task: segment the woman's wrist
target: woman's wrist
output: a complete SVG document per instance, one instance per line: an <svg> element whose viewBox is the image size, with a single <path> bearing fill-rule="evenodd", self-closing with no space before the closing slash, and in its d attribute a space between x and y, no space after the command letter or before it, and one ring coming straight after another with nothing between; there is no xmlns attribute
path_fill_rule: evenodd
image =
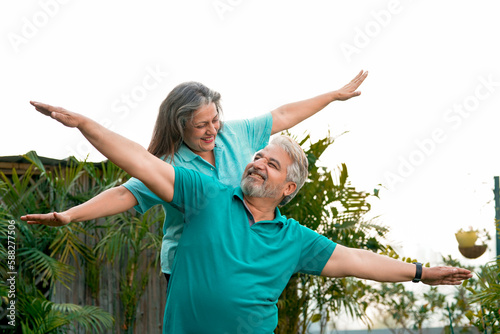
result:
<svg viewBox="0 0 500 334"><path fill-rule="evenodd" d="M336 91L333 91L329 93L330 97L330 103L339 99L339 93L336 89Z"/></svg>

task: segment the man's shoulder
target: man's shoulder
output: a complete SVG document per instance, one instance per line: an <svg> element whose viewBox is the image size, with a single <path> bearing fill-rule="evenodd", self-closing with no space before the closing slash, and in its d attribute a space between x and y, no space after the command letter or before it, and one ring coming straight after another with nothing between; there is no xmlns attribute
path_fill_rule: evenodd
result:
<svg viewBox="0 0 500 334"><path fill-rule="evenodd" d="M212 176L207 175L199 171L191 169L186 167L180 166L173 166L175 174L176 181L179 180L184 183L192 183L193 185L197 184L197 183L206 187L210 187L210 189L233 189L234 187L229 186L222 183L216 178Z"/></svg>
<svg viewBox="0 0 500 334"><path fill-rule="evenodd" d="M177 165L178 166L173 166L176 177L179 175L180 176L185 175L190 177L194 177L204 179L216 181L218 181L212 177L208 176L204 174L199 171L189 168L185 166L181 166Z"/></svg>
<svg viewBox="0 0 500 334"><path fill-rule="evenodd" d="M319 233L306 226L305 226L293 218L287 218L286 216L282 216L284 220L287 222L283 225L288 229L289 232L301 237L310 238L314 238L320 235Z"/></svg>
<svg viewBox="0 0 500 334"><path fill-rule="evenodd" d="M217 179L194 170L177 166L173 168L175 172L174 195L171 204L176 208L182 212L196 215L200 215L200 212L211 213L215 210L229 204L235 189L229 186L223 184Z"/></svg>

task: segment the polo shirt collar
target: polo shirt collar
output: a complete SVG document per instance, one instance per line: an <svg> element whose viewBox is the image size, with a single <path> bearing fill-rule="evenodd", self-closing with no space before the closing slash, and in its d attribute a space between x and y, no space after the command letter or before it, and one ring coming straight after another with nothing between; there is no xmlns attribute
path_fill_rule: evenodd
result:
<svg viewBox="0 0 500 334"><path fill-rule="evenodd" d="M287 221L286 217L282 215L281 214L277 206L275 209L275 219L271 221L267 221L269 222L278 223L276 224L282 223L280 224L286 225ZM235 187L233 191L233 198L236 197L244 204L244 198L243 193L241 187ZM256 223L260 223L262 222L258 222Z"/></svg>
<svg viewBox="0 0 500 334"><path fill-rule="evenodd" d="M198 155L191 151L187 145L183 142L180 147L178 151L176 152L176 156L183 159L184 161L189 162L197 158L201 158Z"/></svg>
<svg viewBox="0 0 500 334"><path fill-rule="evenodd" d="M180 147L178 151L177 151L175 155L180 158L184 161L189 162L193 160L201 157L193 152L184 142L182 142ZM215 143L214 152L223 148L223 145L219 138L219 136L217 136L215 140Z"/></svg>

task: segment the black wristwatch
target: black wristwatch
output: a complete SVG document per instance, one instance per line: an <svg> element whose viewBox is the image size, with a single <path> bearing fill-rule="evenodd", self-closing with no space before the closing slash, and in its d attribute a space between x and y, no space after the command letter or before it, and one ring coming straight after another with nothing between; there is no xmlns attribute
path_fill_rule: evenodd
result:
<svg viewBox="0 0 500 334"><path fill-rule="evenodd" d="M416 271L414 279L411 281L418 284L421 280L422 274L422 264L418 262L414 262L414 263L416 266Z"/></svg>

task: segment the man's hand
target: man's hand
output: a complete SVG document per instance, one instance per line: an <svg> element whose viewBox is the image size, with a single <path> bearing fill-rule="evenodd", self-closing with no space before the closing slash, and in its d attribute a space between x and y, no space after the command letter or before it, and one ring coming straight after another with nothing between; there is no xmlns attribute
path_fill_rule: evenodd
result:
<svg viewBox="0 0 500 334"><path fill-rule="evenodd" d="M21 219L31 225L40 224L48 226L63 226L71 222L70 216L65 213L60 213L55 212L47 214L30 214L22 216Z"/></svg>
<svg viewBox="0 0 500 334"><path fill-rule="evenodd" d="M369 72L361 70L359 74L347 84L343 87L335 92L336 96L335 100L344 101L356 96L358 96L362 93L360 91L356 91L358 88L363 82L367 76Z"/></svg>
<svg viewBox="0 0 500 334"><path fill-rule="evenodd" d="M71 112L61 107L57 107L42 103L33 101L30 101L30 104L34 106L37 111L58 121L64 125L68 127L74 128L79 126L82 119L82 116L79 114Z"/></svg>
<svg viewBox="0 0 500 334"><path fill-rule="evenodd" d="M463 280L471 278L473 276L471 271L462 268L446 267L436 267L426 268L424 267L423 269L421 282L428 285L460 285L463 281Z"/></svg>

